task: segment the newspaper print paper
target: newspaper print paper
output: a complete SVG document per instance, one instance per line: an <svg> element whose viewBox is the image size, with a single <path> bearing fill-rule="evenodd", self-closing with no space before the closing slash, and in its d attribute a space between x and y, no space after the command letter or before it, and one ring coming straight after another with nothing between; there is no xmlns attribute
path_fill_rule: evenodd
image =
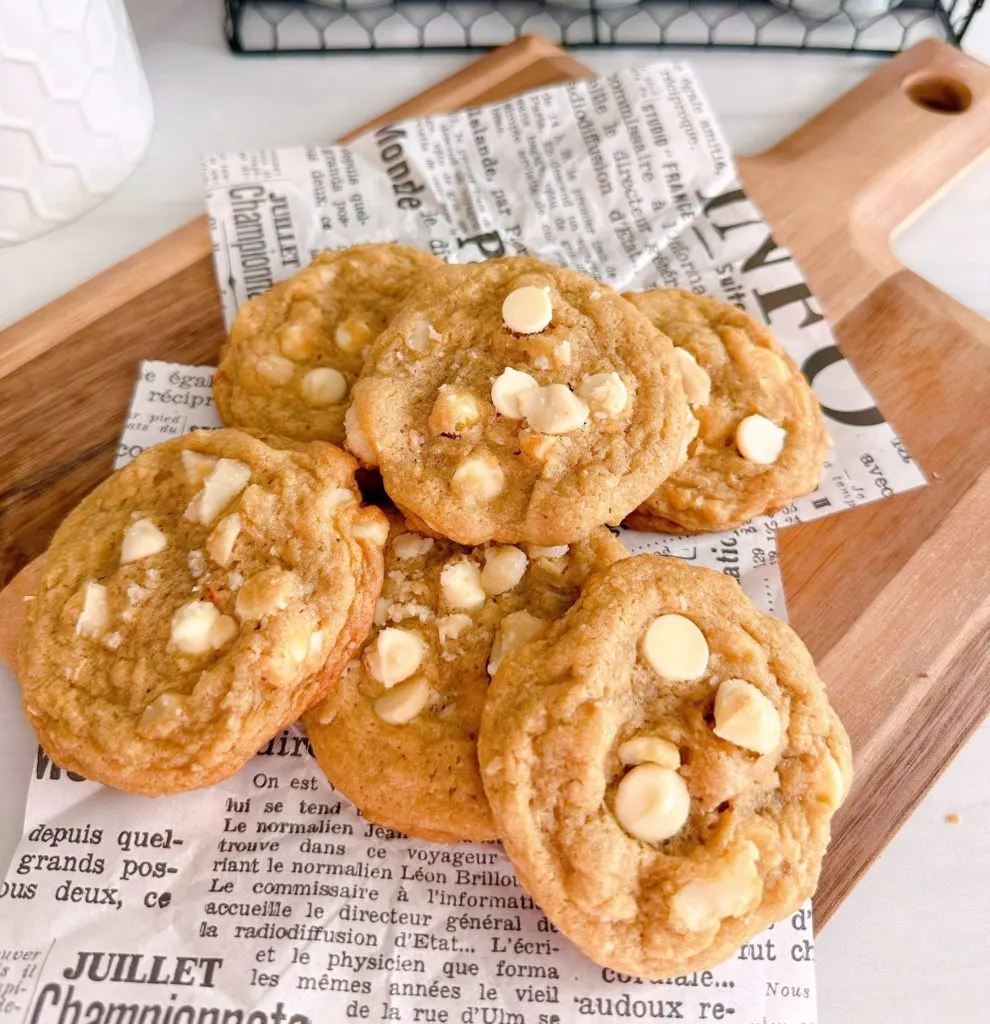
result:
<svg viewBox="0 0 990 1024"><path fill-rule="evenodd" d="M665 983L642 982L595 967L554 930L517 884L497 844L432 845L371 826L323 778L300 732L278 736L238 776L209 790L155 801L120 794L61 771L38 750L22 841L0 892L0 1019L19 1024L325 1024L354 1020L490 1024L567 1024L637 1020L733 1021L737 1024L811 1024L816 1019L810 906L758 936L722 967ZM525 252L586 271L619 288L678 287L719 296L767 321L812 381L836 441L820 489L774 516L729 533L689 538L623 532L631 550L660 550L731 573L762 608L784 615L774 531L920 485L924 477L841 354L798 270L737 185L731 155L689 68L669 63L534 93L502 104L385 128L350 145L221 155L205 161L218 281L228 324L240 303L300 268L321 249L380 239L416 244L457 263ZM211 368L144 363L118 455L120 465L159 440L218 423L210 394Z"/></svg>

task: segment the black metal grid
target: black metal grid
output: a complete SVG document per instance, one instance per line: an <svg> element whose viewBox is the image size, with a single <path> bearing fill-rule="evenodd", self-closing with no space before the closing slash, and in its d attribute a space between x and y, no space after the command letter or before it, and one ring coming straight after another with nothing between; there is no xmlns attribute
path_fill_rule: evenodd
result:
<svg viewBox="0 0 990 1024"><path fill-rule="evenodd" d="M891 55L929 36L959 44L983 0L906 0L888 12L873 13L884 0L834 0L835 14L822 20L783 6L792 3L801 8L800 0L644 0L428 0L226 0L226 36L232 51L244 54L487 49L533 33L568 47L605 46L759 49L876 55Z"/></svg>

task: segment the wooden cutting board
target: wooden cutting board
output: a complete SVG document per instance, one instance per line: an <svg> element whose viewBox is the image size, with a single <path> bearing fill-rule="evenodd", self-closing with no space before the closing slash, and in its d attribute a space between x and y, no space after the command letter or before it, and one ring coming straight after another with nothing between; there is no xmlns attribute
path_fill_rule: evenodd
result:
<svg viewBox="0 0 990 1024"><path fill-rule="evenodd" d="M808 642L855 745L857 777L851 798L838 816L816 903L817 924L826 921L990 707L990 546L978 540L990 507L990 325L899 265L889 250L890 235L990 148L990 70L943 44L929 41L898 57L771 151L739 161L744 185L775 229L775 240L793 250L848 355L933 481L927 488L789 530L782 536L782 563L791 621ZM0 334L0 586L43 550L61 517L109 471L141 358L214 364L223 335L205 218L200 218ZM527 38L491 54L374 123L456 109L591 74L581 63L540 39ZM18 599L0 608L9 628Z"/></svg>

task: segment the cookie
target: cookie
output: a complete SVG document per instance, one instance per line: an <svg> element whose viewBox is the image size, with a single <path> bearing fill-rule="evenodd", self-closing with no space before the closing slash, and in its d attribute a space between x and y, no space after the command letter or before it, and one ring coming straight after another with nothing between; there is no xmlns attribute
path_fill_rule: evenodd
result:
<svg viewBox="0 0 990 1024"><path fill-rule="evenodd" d="M477 735L490 674L510 649L543 632L573 604L586 577L629 553L605 528L573 546L549 550L500 545L474 549L410 532L397 514L393 514L385 565L385 584L375 612L375 625L359 659L352 662L331 694L303 718L317 758L332 784L354 802L367 819L433 841L484 840L497 836L477 767Z"/></svg>
<svg viewBox="0 0 990 1024"><path fill-rule="evenodd" d="M89 494L62 522L46 554L40 584L22 633L19 672L26 712L48 754L61 766L120 789L153 795L204 787L233 774L269 740L325 694L368 631L381 582L387 521L378 509L362 508L354 480L355 460L333 445L258 438L232 430L193 433L148 449Z"/></svg>
<svg viewBox="0 0 990 1024"><path fill-rule="evenodd" d="M343 423L353 385L361 371L365 349L384 327L421 275L443 265L440 259L420 250L399 244L375 243L322 253L307 268L246 303L238 312L213 382L216 405L225 425L263 431L305 441L316 439L342 443L344 435Z"/></svg>
<svg viewBox="0 0 990 1024"><path fill-rule="evenodd" d="M611 289L581 274L527 257L510 257L464 267L448 267L424 280L369 351L347 421L347 446L367 464L378 464L391 500L426 530L468 545L497 541L550 546L578 541L598 525L618 522L651 494L675 465L689 416L672 345L647 319Z"/></svg>
<svg viewBox="0 0 990 1024"><path fill-rule="evenodd" d="M733 529L757 515L773 513L817 486L829 444L818 403L800 370L762 324L741 310L715 299L675 290L653 290L624 296L675 342L684 384L694 418L683 462L626 521L633 528L683 534Z"/></svg>
<svg viewBox="0 0 990 1024"><path fill-rule="evenodd" d="M712 967L765 927L792 912L813 893L830 833L830 820L852 781L849 743L804 645L788 625L755 609L732 578L675 559L641 554L618 563L588 582L577 605L541 639L505 658L490 687L479 738L480 765L494 820L521 881L554 924L600 965L643 978L667 978Z"/></svg>

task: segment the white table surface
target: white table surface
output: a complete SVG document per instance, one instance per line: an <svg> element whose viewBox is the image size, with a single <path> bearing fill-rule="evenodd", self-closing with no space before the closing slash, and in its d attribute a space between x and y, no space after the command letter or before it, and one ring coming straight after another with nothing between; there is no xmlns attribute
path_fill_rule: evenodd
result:
<svg viewBox="0 0 990 1024"><path fill-rule="evenodd" d="M113 198L78 221L28 245L0 250L0 326L14 321L198 215L204 207L197 160L204 152L302 144L337 136L457 70L471 58L462 54L359 55L263 59L235 58L221 40L219 3L200 0L127 0L156 106L156 130L146 161ZM821 1024L986 1024L990 1012L990 722L975 734L821 935L817 954ZM785 135L876 67L874 59L834 56L687 52L737 153L757 152ZM990 318L990 160L962 180L896 240L895 249L906 264ZM35 742L20 712L16 683L0 668L0 775L0 867L7 865L18 837ZM658 58L644 51L584 51L579 56L602 73ZM990 59L990 11L977 18L968 49ZM961 815L958 825L945 822L950 811Z"/></svg>

